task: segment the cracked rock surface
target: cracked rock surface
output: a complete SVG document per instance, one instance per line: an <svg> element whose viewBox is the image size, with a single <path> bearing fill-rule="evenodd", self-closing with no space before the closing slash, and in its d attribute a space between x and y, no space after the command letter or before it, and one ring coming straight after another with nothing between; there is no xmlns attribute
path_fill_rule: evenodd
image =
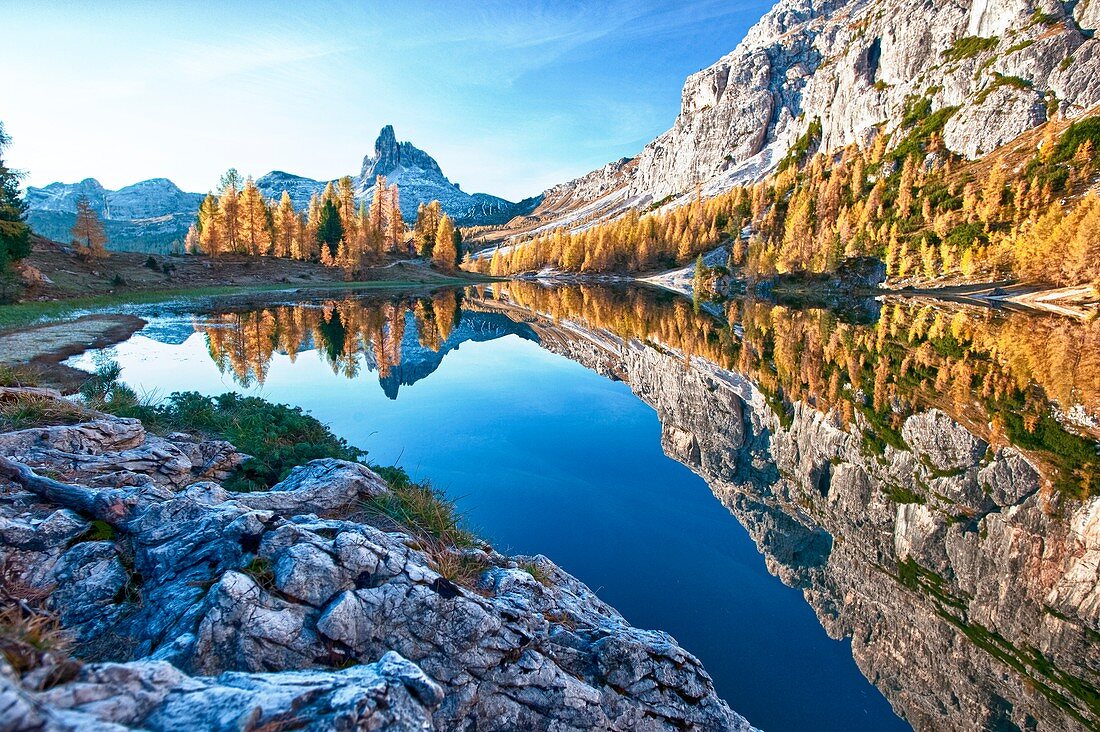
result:
<svg viewBox="0 0 1100 732"><path fill-rule="evenodd" d="M146 433L139 422L102 415L86 423L0 434L0 559L11 582L42 592L87 662L64 675L0 668L0 730L71 729L259 729L301 724L310 729L486 729L750 730L749 724L718 698L702 665L665 633L634 628L582 584L542 556L515 561L486 547L458 550L427 546L405 531L370 520L361 505L389 491L385 482L363 465L325 458L300 467L268 492L229 493L216 481L245 459L228 445L177 434L162 438ZM459 553L480 570L462 585L437 572L439 551ZM111 529L93 531L92 520Z"/></svg>

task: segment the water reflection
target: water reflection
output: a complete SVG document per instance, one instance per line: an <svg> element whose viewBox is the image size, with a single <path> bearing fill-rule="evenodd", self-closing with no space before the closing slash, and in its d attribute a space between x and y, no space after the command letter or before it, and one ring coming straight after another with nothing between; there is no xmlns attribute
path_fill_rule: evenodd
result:
<svg viewBox="0 0 1100 732"><path fill-rule="evenodd" d="M510 335L533 339L530 329L499 314L468 313L463 317L461 290L439 290L428 296L383 298L345 298L222 312L197 319L194 327L206 337L210 355L222 373L230 373L242 387L264 384L274 354L287 354L292 362L304 351L315 351L336 373L352 379L365 370L376 372L385 394L395 400L400 387L410 385L434 372L446 355L466 341L483 341Z"/></svg>
<svg viewBox="0 0 1100 732"><path fill-rule="evenodd" d="M225 313L198 321L217 364L244 384L263 381L273 354L315 350L335 371L350 376L374 370L388 395L431 374L463 342L517 334L612 378L620 379L659 413L665 452L695 470L750 533L773 574L802 592L830 636L851 638L855 660L901 715L919 729L1068 729L1100 725L1100 507L1096 435L1100 403L1100 323L902 299L844 313L757 301L734 302L718 314L661 291L637 287L577 286L550 288L531 283L511 283L423 297L346 298Z"/></svg>

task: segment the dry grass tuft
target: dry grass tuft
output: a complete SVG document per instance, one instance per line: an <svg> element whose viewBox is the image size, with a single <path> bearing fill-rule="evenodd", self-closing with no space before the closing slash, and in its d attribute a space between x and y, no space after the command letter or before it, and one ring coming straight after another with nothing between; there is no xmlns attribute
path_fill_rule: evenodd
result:
<svg viewBox="0 0 1100 732"><path fill-rule="evenodd" d="M486 557L479 552L467 552L447 545L437 540L428 540L420 539L418 542L419 548L426 556L431 567L444 578L458 585L478 592L477 583L483 573L492 566Z"/></svg>
<svg viewBox="0 0 1100 732"><path fill-rule="evenodd" d="M76 424L94 419L95 413L82 406L65 399L58 399L48 396L32 394L17 394L0 401L0 431L10 431L63 424Z"/></svg>
<svg viewBox="0 0 1100 732"><path fill-rule="evenodd" d="M438 543L448 547L474 547L479 543L474 535L463 526L463 522L453 502L441 491L433 487L430 482L414 482L402 475L393 477L386 475L391 492L363 503L361 507L367 515L393 527L408 531L419 542L426 544Z"/></svg>
<svg viewBox="0 0 1100 732"><path fill-rule="evenodd" d="M518 568L530 574L536 581L545 586L551 586L551 581L550 576L540 563L532 559L519 562Z"/></svg>
<svg viewBox="0 0 1100 732"><path fill-rule="evenodd" d="M0 567L0 652L16 673L22 675L42 667L48 667L48 672L39 681L41 688L47 688L72 678L79 669L79 663L69 658L71 641L56 614L45 609L43 605L52 588L40 588L26 584L10 564L6 563Z"/></svg>
<svg viewBox="0 0 1100 732"><path fill-rule="evenodd" d="M39 386L39 379L37 373L29 367L18 365L0 364L0 386L5 387L34 387Z"/></svg>

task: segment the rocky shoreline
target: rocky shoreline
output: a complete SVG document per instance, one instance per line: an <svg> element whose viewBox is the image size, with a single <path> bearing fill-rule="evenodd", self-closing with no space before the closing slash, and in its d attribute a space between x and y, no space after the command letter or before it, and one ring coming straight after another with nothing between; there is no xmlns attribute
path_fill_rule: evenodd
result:
<svg viewBox="0 0 1100 732"><path fill-rule="evenodd" d="M247 458L229 443L178 433L158 437L136 420L90 411L76 424L51 424L0 434L0 542L5 630L0 678L0 730L209 729L487 729L751 730L751 726L718 698L706 670L666 633L636 629L583 585L544 557L507 557L485 545L463 548L433 544L368 510L392 490L377 474L361 464L328 458L307 463L266 492L230 493L220 484ZM56 391L3 388L0 399L63 399ZM27 640L49 626L74 649Z"/></svg>

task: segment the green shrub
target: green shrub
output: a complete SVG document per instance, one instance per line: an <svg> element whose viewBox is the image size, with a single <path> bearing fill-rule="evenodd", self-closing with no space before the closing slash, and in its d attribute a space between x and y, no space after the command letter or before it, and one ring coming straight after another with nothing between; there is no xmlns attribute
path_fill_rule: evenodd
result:
<svg viewBox="0 0 1100 732"><path fill-rule="evenodd" d="M921 102L919 107L914 107L911 112L903 117L903 125L907 118L911 120L912 129L899 143L891 154L893 160L900 162L913 155L923 156L927 145L933 134L940 134L949 119L958 111L959 107L955 106L948 106L931 113L931 101L926 99ZM927 104L922 103L927 100Z"/></svg>
<svg viewBox="0 0 1100 732"><path fill-rule="evenodd" d="M337 437L322 423L299 408L270 403L262 399L231 393L209 398L196 392L175 392L158 404L142 403L133 391L118 381L120 370L115 364L105 364L91 377L81 390L84 397L95 408L120 416L140 419L148 428L156 432L186 431L231 442L240 450L252 456L224 484L228 490L248 491L268 488L286 477L292 468L318 458L334 458L358 461L365 453Z"/></svg>
<svg viewBox="0 0 1100 732"><path fill-rule="evenodd" d="M954 228L946 235L945 240L947 244L958 247L961 251L978 244L986 244L990 241L983 224L976 222L971 223L962 224Z"/></svg>
<svg viewBox="0 0 1100 732"><path fill-rule="evenodd" d="M811 150L815 150L820 143L823 130L821 119L815 118L809 125L805 133L797 139L784 158L779 164L778 168L780 172L794 165L799 166L803 163Z"/></svg>
<svg viewBox="0 0 1100 732"><path fill-rule="evenodd" d="M1033 13L1030 19L1032 24L1036 24L1049 26L1058 22L1059 18L1057 15L1045 13L1040 9L1037 8Z"/></svg>
<svg viewBox="0 0 1100 732"><path fill-rule="evenodd" d="M172 393L161 405L139 409L149 415L154 426L164 430L178 430L196 432L229 441L253 458L241 466L224 485L229 490L255 490L267 488L284 479L292 468L322 457L357 461L364 453L336 436L322 423L299 408L271 403L258 398L229 393L214 397L207 397L195 392Z"/></svg>
<svg viewBox="0 0 1100 732"><path fill-rule="evenodd" d="M1019 89L1027 89L1032 87L1032 82L1017 76L1004 75L994 71L994 82L977 94L976 102L981 105L996 89L1007 86Z"/></svg>
<svg viewBox="0 0 1100 732"><path fill-rule="evenodd" d="M909 488L895 485L886 485L884 492L887 498L891 501L898 504L922 504L926 503L925 497Z"/></svg>
<svg viewBox="0 0 1100 732"><path fill-rule="evenodd" d="M1065 162L1072 159L1081 145L1087 142L1092 142L1093 150L1100 154L1100 117L1090 117L1071 124L1062 135L1055 147L1052 159L1053 162Z"/></svg>
<svg viewBox="0 0 1100 732"><path fill-rule="evenodd" d="M973 58L981 53L991 50L998 45L999 40L995 37L966 36L956 40L949 49L942 52L942 56L949 61L958 61Z"/></svg>
<svg viewBox="0 0 1100 732"><path fill-rule="evenodd" d="M92 520L86 531L79 538L79 542L114 541L117 535L115 530L112 526L101 520Z"/></svg>
<svg viewBox="0 0 1100 732"><path fill-rule="evenodd" d="M930 97L922 97L910 96L906 98L904 105L901 124L903 128L908 128L930 116L932 112L932 101Z"/></svg>

